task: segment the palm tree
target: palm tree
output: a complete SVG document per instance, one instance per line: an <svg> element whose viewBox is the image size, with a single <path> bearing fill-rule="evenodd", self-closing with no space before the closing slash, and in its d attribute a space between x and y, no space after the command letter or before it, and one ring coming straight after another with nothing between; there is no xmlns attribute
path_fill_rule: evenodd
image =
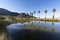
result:
<svg viewBox="0 0 60 40"><path fill-rule="evenodd" d="M30 13L31 16L33 16L33 13Z"/></svg>
<svg viewBox="0 0 60 40"><path fill-rule="evenodd" d="M34 13L34 17L36 13L36 12L35 10Z"/></svg>
<svg viewBox="0 0 60 40"><path fill-rule="evenodd" d="M46 22L46 18L47 10L43 11L45 12L45 20Z"/></svg>
<svg viewBox="0 0 60 40"><path fill-rule="evenodd" d="M54 14L56 11L55 7L52 11L53 11L53 23L54 21Z"/></svg>
<svg viewBox="0 0 60 40"><path fill-rule="evenodd" d="M40 11L38 11L39 17L40 20Z"/></svg>

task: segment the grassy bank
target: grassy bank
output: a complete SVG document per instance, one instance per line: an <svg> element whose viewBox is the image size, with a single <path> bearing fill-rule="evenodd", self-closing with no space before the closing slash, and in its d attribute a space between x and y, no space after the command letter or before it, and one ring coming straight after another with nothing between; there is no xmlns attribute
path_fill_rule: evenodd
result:
<svg viewBox="0 0 60 40"><path fill-rule="evenodd" d="M20 18L12 20L10 19L5 19L1 20L0 18L0 32L4 30L5 30L6 26L12 23L20 23L29 22L33 20L41 21L45 21L46 20L41 19L39 20L35 18ZM60 20L53 20L56 22L60 22ZM51 22L52 22L52 20L48 20L48 18L46 21Z"/></svg>
<svg viewBox="0 0 60 40"><path fill-rule="evenodd" d="M5 30L6 26L10 24L10 22L0 20L0 33Z"/></svg>
<svg viewBox="0 0 60 40"><path fill-rule="evenodd" d="M53 22L53 20L49 19L43 20L45 19L39 19L41 20L37 19L39 21L44 21L49 22ZM60 22L60 20L55 19L54 22Z"/></svg>
<svg viewBox="0 0 60 40"><path fill-rule="evenodd" d="M6 25L7 26L12 23L20 23L29 22L33 20L34 19L26 18L22 18L13 20L9 19L2 19L4 20L0 19L0 32L4 31L6 29Z"/></svg>

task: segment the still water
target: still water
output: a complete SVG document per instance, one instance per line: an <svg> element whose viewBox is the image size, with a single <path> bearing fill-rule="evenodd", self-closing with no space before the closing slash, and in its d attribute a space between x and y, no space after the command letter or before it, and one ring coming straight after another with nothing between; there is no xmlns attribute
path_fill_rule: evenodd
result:
<svg viewBox="0 0 60 40"><path fill-rule="evenodd" d="M53 22L55 23L50 22L38 21L29 21L31 22L26 22L22 24L21 23L17 23L8 25L6 29L8 30L6 30L8 34L11 38L11 40L60 40L60 23L58 22Z"/></svg>

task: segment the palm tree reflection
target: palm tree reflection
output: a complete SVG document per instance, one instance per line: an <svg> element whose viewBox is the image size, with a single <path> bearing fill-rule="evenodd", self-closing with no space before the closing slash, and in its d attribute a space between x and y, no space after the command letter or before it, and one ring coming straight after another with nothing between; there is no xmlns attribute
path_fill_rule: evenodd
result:
<svg viewBox="0 0 60 40"><path fill-rule="evenodd" d="M30 29L33 30L35 29L34 22L32 20L31 24L29 24Z"/></svg>
<svg viewBox="0 0 60 40"><path fill-rule="evenodd" d="M40 30L40 26L37 26L37 30Z"/></svg>
<svg viewBox="0 0 60 40"><path fill-rule="evenodd" d="M39 26L38 25L37 29L40 30L40 21L38 22Z"/></svg>
<svg viewBox="0 0 60 40"><path fill-rule="evenodd" d="M52 22L52 32L54 32L55 31L54 26L54 22Z"/></svg>
<svg viewBox="0 0 60 40"><path fill-rule="evenodd" d="M45 32L47 30L46 23L45 21L44 30Z"/></svg>

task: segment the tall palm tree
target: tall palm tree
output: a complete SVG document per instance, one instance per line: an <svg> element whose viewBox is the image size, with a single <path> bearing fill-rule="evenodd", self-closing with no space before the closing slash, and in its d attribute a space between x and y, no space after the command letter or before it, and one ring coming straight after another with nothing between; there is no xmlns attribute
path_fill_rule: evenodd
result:
<svg viewBox="0 0 60 40"><path fill-rule="evenodd" d="M55 7L52 11L53 11L53 23L54 21L54 14L56 11Z"/></svg>
<svg viewBox="0 0 60 40"><path fill-rule="evenodd" d="M35 10L34 13L34 17L36 13L36 12Z"/></svg>
<svg viewBox="0 0 60 40"><path fill-rule="evenodd" d="M33 16L33 13L30 13L31 16Z"/></svg>
<svg viewBox="0 0 60 40"><path fill-rule="evenodd" d="M45 12L45 20L46 22L46 18L47 10L43 11Z"/></svg>
<svg viewBox="0 0 60 40"><path fill-rule="evenodd" d="M35 10L34 13L34 17L36 13L36 12ZM35 17L34 20L36 19ZM35 23L35 22L34 21L34 23Z"/></svg>
<svg viewBox="0 0 60 40"><path fill-rule="evenodd" d="M40 20L40 11L38 11L39 17Z"/></svg>

